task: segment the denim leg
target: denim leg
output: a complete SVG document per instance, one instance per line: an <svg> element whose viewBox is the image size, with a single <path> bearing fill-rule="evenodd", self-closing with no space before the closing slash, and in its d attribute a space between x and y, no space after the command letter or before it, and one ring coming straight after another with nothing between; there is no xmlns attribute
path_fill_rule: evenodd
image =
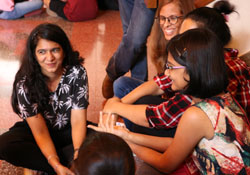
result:
<svg viewBox="0 0 250 175"><path fill-rule="evenodd" d="M16 19L21 17L28 13L38 9L42 8L43 2L42 0L33 0L29 1L26 1L18 3L16 3L14 9L11 11L5 11L0 14L0 19Z"/></svg>
<svg viewBox="0 0 250 175"><path fill-rule="evenodd" d="M143 49L142 47L142 51L138 57L138 58L135 63L131 69L131 77L133 77L133 78L145 81L149 80L148 79L148 69L147 54L147 50L146 45Z"/></svg>
<svg viewBox="0 0 250 175"><path fill-rule="evenodd" d="M144 83L144 81L129 77L123 76L121 77L116 80L115 81L113 86L114 94L116 97L121 98L128 94L129 93L134 89L143 83Z"/></svg>
<svg viewBox="0 0 250 175"><path fill-rule="evenodd" d="M126 34L127 32L128 27L130 22L133 9L134 5L134 1L136 0L118 0L119 5L119 9L121 21L122 23L123 34Z"/></svg>
<svg viewBox="0 0 250 175"><path fill-rule="evenodd" d="M115 80L113 87L114 85L113 91L114 89L114 95L119 98L121 98L128 94L129 93L134 89L139 86L143 83L144 83L144 81L129 77L123 76ZM123 118L125 124L127 129L132 130L134 124L129 120L125 118Z"/></svg>
<svg viewBox="0 0 250 175"><path fill-rule="evenodd" d="M142 80L147 80L147 68L146 49L146 44L147 38L150 33L151 29L154 19L155 9L148 9L145 4L144 0L134 0L134 3L132 11L130 20L128 25L124 22L123 23L124 34L121 42L117 50L111 58L108 65L106 69L108 75L110 79L114 81L119 77L123 75L133 68L132 77L138 78ZM123 9L121 9L122 13L120 13L122 21L125 21L129 18L129 15L124 16L126 14ZM131 4L132 0L119 0L119 3L123 2L123 4L118 4L121 6L126 2ZM138 62L142 64L135 66ZM135 75L139 73L141 75Z"/></svg>

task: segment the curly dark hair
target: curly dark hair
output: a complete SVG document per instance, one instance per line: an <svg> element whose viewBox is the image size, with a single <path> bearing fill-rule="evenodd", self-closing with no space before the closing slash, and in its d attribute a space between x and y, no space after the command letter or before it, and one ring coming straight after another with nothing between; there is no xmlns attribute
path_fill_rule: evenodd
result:
<svg viewBox="0 0 250 175"><path fill-rule="evenodd" d="M22 57L21 61L21 65L16 75L14 80L12 93L11 100L12 107L15 113L20 114L17 97L17 83L25 78L25 86L30 98L31 102L38 104L38 111L40 112L44 111L47 107L49 98L49 92L48 88L46 84L47 77L41 72L41 68L36 58L35 50L40 39L44 39L58 43L62 48L65 56L63 62L63 67L70 66L79 65L83 63L84 59L79 56L79 52L74 51L68 38L66 34L58 25L50 23L43 23L34 28L27 39L26 48Z"/></svg>

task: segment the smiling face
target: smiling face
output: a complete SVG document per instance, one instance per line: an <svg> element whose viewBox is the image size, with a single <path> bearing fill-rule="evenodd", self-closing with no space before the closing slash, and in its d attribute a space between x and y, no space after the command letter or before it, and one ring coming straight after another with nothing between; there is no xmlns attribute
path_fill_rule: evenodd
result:
<svg viewBox="0 0 250 175"><path fill-rule="evenodd" d="M57 75L61 75L63 69L62 64L64 57L63 49L62 48L58 43L44 39L39 39L37 46L35 50L36 59L41 67L41 70L43 74L49 77Z"/></svg>
<svg viewBox="0 0 250 175"><path fill-rule="evenodd" d="M166 19L165 23L160 25L161 28L164 34L166 40L170 40L172 38L176 35L178 34L181 22L181 19L179 18L176 24L172 24ZM160 11L160 16L164 17L177 16L177 17L182 16L180 8L177 3L172 2L163 6Z"/></svg>
<svg viewBox="0 0 250 175"><path fill-rule="evenodd" d="M189 75L186 73L185 68L186 67L182 68L181 69L182 65L181 65L175 61L173 57L169 51L168 58L168 66L173 67L172 69L166 69L165 71L165 75L167 75L172 81L171 89L174 91L179 91L185 89L185 88L188 84L188 82L190 79ZM178 67L176 68L175 69L174 67Z"/></svg>

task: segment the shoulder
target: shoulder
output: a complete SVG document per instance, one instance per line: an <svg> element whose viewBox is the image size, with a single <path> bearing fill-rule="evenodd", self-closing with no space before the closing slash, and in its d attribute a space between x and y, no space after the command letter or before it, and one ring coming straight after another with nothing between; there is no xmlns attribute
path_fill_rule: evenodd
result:
<svg viewBox="0 0 250 175"><path fill-rule="evenodd" d="M17 81L16 86L16 88L22 88L20 87L25 88L26 77L24 77L22 78L21 79Z"/></svg>
<svg viewBox="0 0 250 175"><path fill-rule="evenodd" d="M86 67L84 67L81 65L74 65L76 66L71 66L67 68L67 74L71 74L80 75L88 73L87 72L85 68Z"/></svg>
<svg viewBox="0 0 250 175"><path fill-rule="evenodd" d="M200 136L203 137L210 138L213 134L213 129L212 124L207 115L203 110L198 107L194 106L191 106L186 110L181 118L180 123L181 126L183 127L192 128L189 130L195 131L193 132Z"/></svg>
<svg viewBox="0 0 250 175"><path fill-rule="evenodd" d="M224 51L224 55L225 61L227 65L230 69L232 71L238 70L242 70L246 69L246 70L250 71L250 69L247 65L245 61L241 60L238 56L238 51L237 49L229 48L225 48Z"/></svg>
<svg viewBox="0 0 250 175"><path fill-rule="evenodd" d="M207 119L207 116L204 111L199 108L195 106L192 106L188 108L184 113L182 117L184 120L188 120L189 121L193 124L198 124L204 120L206 117Z"/></svg>

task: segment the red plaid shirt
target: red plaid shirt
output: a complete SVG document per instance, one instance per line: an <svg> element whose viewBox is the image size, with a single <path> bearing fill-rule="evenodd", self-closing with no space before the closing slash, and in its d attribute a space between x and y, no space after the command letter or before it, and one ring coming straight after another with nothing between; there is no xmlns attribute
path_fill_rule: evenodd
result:
<svg viewBox="0 0 250 175"><path fill-rule="evenodd" d="M227 89L243 108L246 112L249 119L250 115L250 67L246 65L246 63L238 57L238 50L234 49L226 49L225 56L225 61L228 67L229 67L228 72L229 84L227 88Z"/></svg>
<svg viewBox="0 0 250 175"><path fill-rule="evenodd" d="M229 84L227 89L236 99L240 104L247 112L248 116L250 113L250 67L247 66L245 62L237 58L239 52L235 49L226 49L225 56L225 61L229 68L228 71L229 80ZM191 106L192 99L190 96L181 94L176 92L175 95L171 97L166 101L158 105L149 105L146 110L146 116L151 127L154 127L158 129L166 129L176 127L182 115L187 108ZM171 80L163 74L154 77L154 80L156 83L167 95L171 94Z"/></svg>

